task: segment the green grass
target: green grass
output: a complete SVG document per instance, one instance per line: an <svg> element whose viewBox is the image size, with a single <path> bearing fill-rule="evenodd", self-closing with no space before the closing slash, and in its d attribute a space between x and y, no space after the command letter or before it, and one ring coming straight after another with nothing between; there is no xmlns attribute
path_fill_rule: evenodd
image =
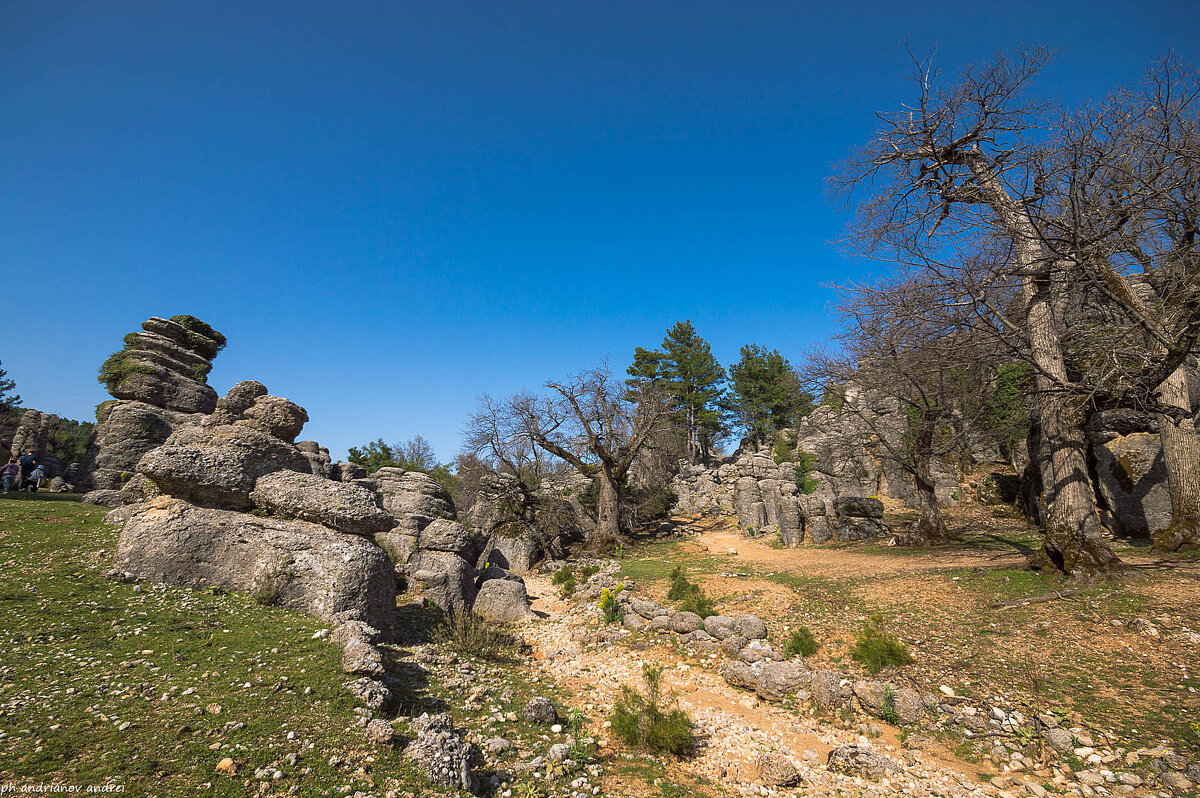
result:
<svg viewBox="0 0 1200 798"><path fill-rule="evenodd" d="M257 768L272 765L286 774L274 787L320 797L341 786L381 792L387 784L430 789L398 751L370 747L356 721L356 702L346 689L337 648L311 636L323 626L318 621L235 594L109 582L102 574L109 566L118 531L101 523L107 509L40 496L0 501L0 711L0 772L18 783L122 784L127 795L249 795L254 789L243 784ZM238 764L235 778L215 774L216 763L228 755ZM418 686L400 699L407 705L424 705L430 697ZM294 767L284 762L291 752L301 757Z"/></svg>

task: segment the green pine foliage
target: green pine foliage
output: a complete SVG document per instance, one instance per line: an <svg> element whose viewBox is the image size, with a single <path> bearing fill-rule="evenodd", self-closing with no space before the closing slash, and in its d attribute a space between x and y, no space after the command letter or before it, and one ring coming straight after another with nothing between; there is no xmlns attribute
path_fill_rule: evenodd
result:
<svg viewBox="0 0 1200 798"><path fill-rule="evenodd" d="M913 659L907 647L897 638L884 630L882 617L877 614L865 620L862 629L855 639L855 644L851 651L851 657L865 666L870 673L876 674L885 667L911 664Z"/></svg>
<svg viewBox="0 0 1200 798"><path fill-rule="evenodd" d="M646 385L653 384L663 389L673 407L673 423L686 439L689 454L694 458L704 458L727 433L722 413L726 375L724 369L712 354L710 344L698 334L690 321L684 320L672 326L663 340L661 350L650 350L640 347L635 350L633 362L627 370L629 377L626 383L634 393Z"/></svg>
<svg viewBox="0 0 1200 798"><path fill-rule="evenodd" d="M813 399L801 386L799 378L789 362L776 350L770 350L758 345L746 345L741 348L741 359L729 369L730 394L725 402L729 411L750 438L760 443L771 441L777 431L793 425L813 408Z"/></svg>
<svg viewBox="0 0 1200 798"><path fill-rule="evenodd" d="M706 595L700 585L692 582L686 578L681 566L676 566L670 574L671 583L668 593L668 600L681 602L678 607L680 611L692 612L704 618L718 614L714 608L713 600Z"/></svg>
<svg viewBox="0 0 1200 798"><path fill-rule="evenodd" d="M646 664L642 670L647 692L644 696L628 685L623 685L610 717L612 732L627 745L654 754L666 753L678 756L690 753L695 746L695 735L691 718L672 701L671 705L664 706L666 700L662 687L663 667L657 664Z"/></svg>
<svg viewBox="0 0 1200 798"><path fill-rule="evenodd" d="M808 657L813 655L816 651L818 646L815 637L809 628L805 626L799 626L791 631L784 643L783 652L785 657L791 658L795 656Z"/></svg>
<svg viewBox="0 0 1200 798"><path fill-rule="evenodd" d="M16 415L22 403L21 397L13 392L16 387L15 381L7 378L7 373L0 362L0 421L8 423L10 419Z"/></svg>

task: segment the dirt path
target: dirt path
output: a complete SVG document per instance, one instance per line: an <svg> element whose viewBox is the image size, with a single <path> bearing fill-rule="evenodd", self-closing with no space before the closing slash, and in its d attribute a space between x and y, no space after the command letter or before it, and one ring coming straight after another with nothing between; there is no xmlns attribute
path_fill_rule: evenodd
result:
<svg viewBox="0 0 1200 798"><path fill-rule="evenodd" d="M803 576L819 576L831 578L859 578L865 573L876 575L909 573L916 574L960 568L1012 568L1021 566L1026 556L1017 551L958 550L954 551L939 550L928 553L907 553L903 556L888 556L832 547L805 547L793 549L777 549L745 536L733 521L722 519L694 521L688 526L702 532L702 537L694 539L693 544L715 556L735 556L751 565L761 566L777 571L787 571Z"/></svg>
<svg viewBox="0 0 1200 798"><path fill-rule="evenodd" d="M864 740L856 733L779 706L759 701L754 694L735 689L717 675L721 656L691 657L678 646L636 634L615 643L588 643L575 640L601 631L595 608L559 600L547 577L526 577L535 610L546 617L529 625L522 631L533 648L541 669L578 698L578 703L598 725L609 713L623 683L641 687L641 668L648 661L664 665L666 682L696 723L702 741L695 756L667 764L720 785L718 795L747 794L812 795L921 794L965 795L977 788L977 770L937 749L902 754L895 730L880 723L882 735L871 743L906 768L901 775L875 783L829 772L822 765L834 746ZM768 788L764 794L757 779L756 758L769 751L791 758L804 776L807 785L797 789ZM606 792L615 795L637 795L635 783L606 784Z"/></svg>

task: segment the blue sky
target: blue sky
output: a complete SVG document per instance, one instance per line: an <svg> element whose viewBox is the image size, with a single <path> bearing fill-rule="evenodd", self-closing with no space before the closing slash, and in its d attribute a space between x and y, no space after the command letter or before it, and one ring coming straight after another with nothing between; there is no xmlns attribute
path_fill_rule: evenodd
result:
<svg viewBox="0 0 1200 798"><path fill-rule="evenodd" d="M98 366L146 316L191 313L212 323L230 338L209 380L220 393L241 379L256 379L309 409L306 433L340 455L357 442L425 435L445 460L458 451L461 425L480 391L501 395L579 370L608 355L623 370L636 346L656 346L671 323L689 317L726 365L746 342L777 348L794 361L831 333L829 282L864 277L874 266L842 259L829 244L846 223L843 212L825 202L821 185L833 162L870 136L874 113L906 99L904 39L920 52L936 46L948 69L1029 40L1063 49L1040 87L1074 102L1135 79L1165 49L1200 57L1200 4L1193 0L988 2L429 2L35 2L0 5L0 282L7 320L0 358L28 406L85 420L107 395L93 377Z"/></svg>

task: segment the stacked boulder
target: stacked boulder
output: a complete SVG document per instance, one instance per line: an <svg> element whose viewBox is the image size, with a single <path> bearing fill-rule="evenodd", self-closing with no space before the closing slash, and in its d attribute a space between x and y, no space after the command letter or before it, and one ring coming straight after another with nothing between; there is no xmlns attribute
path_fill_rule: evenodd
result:
<svg viewBox="0 0 1200 798"><path fill-rule="evenodd" d="M475 568L486 547L485 537L457 522L453 500L443 486L427 474L385 466L372 474L366 483L372 485L381 498L383 507L398 520L395 526L376 534L375 539L393 560L397 572L415 591L448 614L457 615L472 609L478 614L493 621L514 622L531 616L530 603L523 579L501 566Z"/></svg>
<svg viewBox="0 0 1200 798"><path fill-rule="evenodd" d="M373 538L396 523L372 491L358 485L339 483L313 474L309 458L293 442L308 418L303 408L283 398L269 395L259 382L241 382L213 406L211 414L174 430L162 445L143 454L137 465L138 479L123 490L131 500L142 500L119 511L127 518L117 546L115 566L118 571L163 583L191 586L212 585L251 594L265 603L277 603L334 623L362 622L388 636L393 632L396 589L391 562Z"/></svg>
<svg viewBox="0 0 1200 798"><path fill-rule="evenodd" d="M97 425L86 474L81 477L91 488L110 492L91 497L94 503L114 505L119 501L115 494L134 474L142 456L163 443L176 429L199 422L203 415L213 412L217 404L217 394L206 382L212 361L225 344L224 336L192 316L177 316L170 319L152 317L142 324L142 330L126 336L124 349L111 356L101 368L100 377L115 400L103 403L97 409Z"/></svg>
<svg viewBox="0 0 1200 798"><path fill-rule="evenodd" d="M44 466L47 476L59 476L65 471L65 464L53 449L52 436L62 420L57 416L30 409L22 413L18 426L14 430L9 447L15 456L32 450L40 464Z"/></svg>

